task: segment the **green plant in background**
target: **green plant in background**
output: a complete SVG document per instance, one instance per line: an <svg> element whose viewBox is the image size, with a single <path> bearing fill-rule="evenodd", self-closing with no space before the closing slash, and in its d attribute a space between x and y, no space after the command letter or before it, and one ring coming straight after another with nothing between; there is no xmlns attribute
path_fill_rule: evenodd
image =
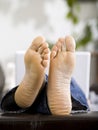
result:
<svg viewBox="0 0 98 130"><path fill-rule="evenodd" d="M85 24L84 30L79 32L81 32L81 37L77 38L78 36L79 35L75 33L77 32L73 32L73 34L76 38L76 49L78 49L82 47L84 47L90 43L92 42L90 41L93 41L92 44L93 42L94 44L93 38L92 25L91 25L87 22L83 23ZM80 8L79 2L78 1L80 0L63 0L66 2L69 9L67 15L66 13L66 18L71 21L74 25L74 26L78 24L79 22L79 18L77 14L79 14ZM50 50L51 49L53 45L54 44L50 41L48 41L49 45ZM97 23L96 26L97 31L98 29L98 18L96 18ZM79 13L76 13L77 12ZM98 49L98 46L97 47Z"/></svg>
<svg viewBox="0 0 98 130"><path fill-rule="evenodd" d="M63 0L66 2L69 9L69 10L66 17L67 17L67 19L71 20L74 25L76 25L79 21L78 15L75 14L75 11L78 11L79 14L80 7L79 9L79 4L78 0ZM90 25L87 23L85 23L85 27L83 32L83 36L82 37L77 39L76 44L77 42L76 47L78 50L80 47L84 47L88 44L91 43L89 42L93 40L92 34L92 30L91 27L92 29L91 25ZM96 29L98 30L98 18L97 21L97 25Z"/></svg>
<svg viewBox="0 0 98 130"><path fill-rule="evenodd" d="M79 10L78 1L76 0L65 0L69 8L69 10L66 16L69 20L70 20L75 24L79 23L78 22L78 18L76 14L75 15L75 10L74 10L75 8L78 12Z"/></svg>
<svg viewBox="0 0 98 130"><path fill-rule="evenodd" d="M80 48L81 46L84 47L91 41L92 41L92 33L91 26L87 24L84 29L84 31L83 36L79 39L77 39L76 44L77 42L76 46L76 49Z"/></svg>

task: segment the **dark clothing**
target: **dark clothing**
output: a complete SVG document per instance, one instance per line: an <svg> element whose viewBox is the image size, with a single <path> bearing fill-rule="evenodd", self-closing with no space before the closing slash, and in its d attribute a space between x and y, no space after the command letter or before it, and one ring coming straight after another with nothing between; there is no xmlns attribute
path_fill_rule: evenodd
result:
<svg viewBox="0 0 98 130"><path fill-rule="evenodd" d="M1 101L3 89L4 89L5 81L5 76L1 63L0 65L0 101Z"/></svg>
<svg viewBox="0 0 98 130"><path fill-rule="evenodd" d="M46 76L46 80L44 86L42 86L42 88L35 100L33 104L29 107L25 109L21 108L15 103L14 96L16 90L18 86L9 91L3 98L1 102L1 110L5 112L18 113L24 112L35 113L47 114L51 114L51 113L48 106L47 97L46 93L47 89L48 76ZM71 82L70 89L71 93L72 105L72 113L75 112L86 112L90 109L89 108L85 95L78 85L74 79L72 79Z"/></svg>

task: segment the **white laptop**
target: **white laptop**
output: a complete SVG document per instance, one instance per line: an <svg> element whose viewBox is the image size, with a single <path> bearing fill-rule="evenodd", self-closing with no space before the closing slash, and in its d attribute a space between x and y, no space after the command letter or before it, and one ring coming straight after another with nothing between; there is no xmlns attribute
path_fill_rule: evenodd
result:
<svg viewBox="0 0 98 130"><path fill-rule="evenodd" d="M76 65L73 75L73 77L79 85L84 92L87 98L89 97L89 90L90 80L89 82L90 78L90 61L91 57L90 52L84 52L80 51L82 52L76 52ZM21 81L24 75L25 68L24 65L24 57L25 51L17 51L16 54L16 75L15 79L16 81L16 85L18 85ZM46 73L48 72L46 69Z"/></svg>

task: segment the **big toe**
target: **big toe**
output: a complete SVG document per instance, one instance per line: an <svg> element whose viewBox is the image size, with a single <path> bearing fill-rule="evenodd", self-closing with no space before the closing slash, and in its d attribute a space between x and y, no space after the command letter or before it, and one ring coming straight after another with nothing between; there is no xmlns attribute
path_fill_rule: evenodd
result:
<svg viewBox="0 0 98 130"><path fill-rule="evenodd" d="M75 51L76 44L74 38L71 36L66 36L65 38L66 50L67 51L75 52L73 51Z"/></svg>
<svg viewBox="0 0 98 130"><path fill-rule="evenodd" d="M38 49L42 44L43 43L45 42L45 38L43 36L39 36L35 38L32 43L31 48L35 50L35 51L38 50Z"/></svg>
<svg viewBox="0 0 98 130"><path fill-rule="evenodd" d="M40 43L45 42L45 38L42 36L37 36L33 41L33 43Z"/></svg>

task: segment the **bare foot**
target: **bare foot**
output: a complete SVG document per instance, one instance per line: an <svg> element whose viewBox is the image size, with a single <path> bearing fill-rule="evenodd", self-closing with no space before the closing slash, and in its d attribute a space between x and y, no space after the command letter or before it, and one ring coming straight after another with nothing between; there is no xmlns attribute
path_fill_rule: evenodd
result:
<svg viewBox="0 0 98 130"><path fill-rule="evenodd" d="M28 49L25 54L24 60L25 64L25 74L23 79L15 93L15 100L17 104L18 105L23 108L28 107L33 103L36 97L39 92L44 81L45 69L47 67L49 60L48 62L49 52L48 44L46 43L44 38L40 36L36 38L35 38L32 43L30 47Z"/></svg>
<svg viewBox="0 0 98 130"><path fill-rule="evenodd" d="M50 69L49 73L48 88L47 94L48 100L48 104L52 114L57 115L63 115L70 114L72 106L71 102L70 85L71 77L74 69L75 63L75 42L72 36L66 36L68 37L59 39L52 49L52 51L50 57Z"/></svg>

